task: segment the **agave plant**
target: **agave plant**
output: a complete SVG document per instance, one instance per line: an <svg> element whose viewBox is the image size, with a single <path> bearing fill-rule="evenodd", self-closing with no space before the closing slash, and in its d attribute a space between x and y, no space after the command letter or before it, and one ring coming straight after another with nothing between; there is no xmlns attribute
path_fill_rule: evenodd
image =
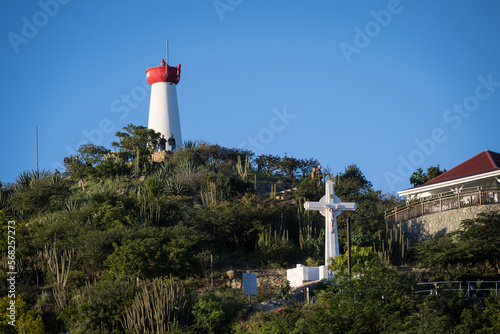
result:
<svg viewBox="0 0 500 334"><path fill-rule="evenodd" d="M47 178L51 184L60 184L62 182L62 178L60 176L53 174L52 174L47 177Z"/></svg>
<svg viewBox="0 0 500 334"><path fill-rule="evenodd" d="M132 181L132 176L129 174L118 175L118 180L121 182L128 182Z"/></svg>
<svg viewBox="0 0 500 334"><path fill-rule="evenodd" d="M85 164L84 164L79 160L77 156L72 155L70 156L65 158L64 161L64 165L67 173L68 172L73 177L78 178L82 178L84 173L85 168Z"/></svg>
<svg viewBox="0 0 500 334"><path fill-rule="evenodd" d="M54 223L56 221L56 217L55 216L51 214L47 214L38 220L38 224L43 226L44 225Z"/></svg>
<svg viewBox="0 0 500 334"><path fill-rule="evenodd" d="M48 171L44 169L40 171L41 170L34 170L34 169L30 171L24 171L17 176L16 181L15 191L21 191L27 189L31 187L38 182L46 178L52 174Z"/></svg>
<svg viewBox="0 0 500 334"><path fill-rule="evenodd" d="M195 164L193 160L188 158L184 158L177 164L176 169L177 172L182 178L189 179L193 178L195 176L197 169Z"/></svg>
<svg viewBox="0 0 500 334"><path fill-rule="evenodd" d="M86 206L87 203L86 202L82 202L75 200L69 200L64 203L62 208L64 212L68 214L81 208L85 206Z"/></svg>
<svg viewBox="0 0 500 334"><path fill-rule="evenodd" d="M219 160L210 160L206 165L208 169L209 172L216 173L220 172L223 168L223 166Z"/></svg>
<svg viewBox="0 0 500 334"><path fill-rule="evenodd" d="M167 179L168 178L172 175L173 171L173 169L171 163L167 161L163 161L161 165L154 171L153 175L159 180Z"/></svg>
<svg viewBox="0 0 500 334"><path fill-rule="evenodd" d="M30 175L28 171L22 171L24 172L20 173L16 179L15 191L18 191L26 189L30 187L31 179Z"/></svg>
<svg viewBox="0 0 500 334"><path fill-rule="evenodd" d="M100 186L97 190L98 193L103 194L107 196L110 196L115 193L115 191L112 187L105 185L104 186Z"/></svg>
<svg viewBox="0 0 500 334"><path fill-rule="evenodd" d="M189 141L185 141L181 144L181 148L188 149L192 149L197 147L197 143L195 141L187 140Z"/></svg>
<svg viewBox="0 0 500 334"><path fill-rule="evenodd" d="M36 180L36 181L44 179L49 176L52 175L48 170L44 169L40 171L41 170L36 170L34 169L30 171L30 175L32 179L32 180Z"/></svg>
<svg viewBox="0 0 500 334"><path fill-rule="evenodd" d="M172 177L165 179L161 180L160 182L160 186L165 193L170 194L182 195L183 194L187 191L187 187L179 181L176 177L172 176Z"/></svg>

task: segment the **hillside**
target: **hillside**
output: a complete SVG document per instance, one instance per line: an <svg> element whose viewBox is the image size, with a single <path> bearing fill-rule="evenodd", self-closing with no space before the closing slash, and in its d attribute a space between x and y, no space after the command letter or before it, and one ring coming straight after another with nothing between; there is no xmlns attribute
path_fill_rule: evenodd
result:
<svg viewBox="0 0 500 334"><path fill-rule="evenodd" d="M285 269L297 263L319 264L323 257L323 218L318 214L303 211L303 202L308 199L317 200L324 194L323 177L311 177L311 170L319 165L318 160L264 155L254 156L251 152L204 143L187 142L175 152L154 153L156 134L143 127L130 125L117 134L118 142L113 142L114 152L90 143L81 147L78 156L64 158L66 172L61 175L42 171L22 171L14 184L2 185L0 195L0 220L4 236L1 241L3 249L10 245L9 230L15 230L14 251L2 259L1 288L6 297L14 285L18 326L29 326L31 333L119 333L139 331L137 326L161 323L165 330L189 332L211 331L226 332L234 322L244 316L246 297L240 291L224 288L228 270ZM351 217L353 244L360 247L388 242L383 212L397 203L374 189L355 164L338 173L323 167L325 175L335 179L336 194L343 200L358 203L358 211L343 214L339 219L340 249L345 249L345 218ZM260 292L257 301L273 298L287 287L275 287ZM15 284L7 282L9 265L16 266ZM380 257L394 264L401 264L402 259L397 260L380 251ZM2 322L6 333L15 333L12 328ZM166 312L161 317L151 310ZM10 296L1 300L8 304ZM215 278L213 288L209 277Z"/></svg>

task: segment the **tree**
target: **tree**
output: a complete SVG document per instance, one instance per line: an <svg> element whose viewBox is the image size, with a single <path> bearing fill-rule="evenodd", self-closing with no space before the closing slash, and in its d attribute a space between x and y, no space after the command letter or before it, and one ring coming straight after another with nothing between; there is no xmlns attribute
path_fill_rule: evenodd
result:
<svg viewBox="0 0 500 334"><path fill-rule="evenodd" d="M368 181L360 169L356 164L353 164L346 166L344 171L338 175L338 181L335 188L335 193L344 200L348 198L355 198L357 195L369 192L372 187L372 183Z"/></svg>
<svg viewBox="0 0 500 334"><path fill-rule="evenodd" d="M490 267L499 273L500 269L500 213L493 211L486 213L479 213L475 219L463 220L461 223L461 229L455 233L458 237L460 243L463 250L462 256L467 265L472 265L483 264L486 268Z"/></svg>
<svg viewBox="0 0 500 334"><path fill-rule="evenodd" d="M116 281L101 279L92 283L88 283L78 289L71 303L63 312L59 312L58 317L64 321L66 333L117 333L117 328L120 328L120 321L125 310L134 298L137 288L135 282L131 282L115 280Z"/></svg>
<svg viewBox="0 0 500 334"><path fill-rule="evenodd" d="M222 323L222 320L224 320L225 314L224 314L222 301L217 298L214 294L209 293L201 295L196 303L193 308L192 313L194 317L194 328L202 331L206 333L210 333L219 332L218 330Z"/></svg>
<svg viewBox="0 0 500 334"><path fill-rule="evenodd" d="M143 126L136 126L132 124L129 124L123 128L127 132L116 132L116 136L119 138L119 142L112 142L111 145L120 149L121 152L125 152L127 154L122 155L126 160L130 157L136 160L136 170L140 170L142 166L146 163L148 158L155 150L160 133Z"/></svg>
<svg viewBox="0 0 500 334"><path fill-rule="evenodd" d="M279 210L286 210L285 206L278 207L264 200L253 194L248 196L248 194L240 199L234 199L230 202L225 202L215 205L210 205L198 210L195 220L197 226L211 236L214 242L216 249L220 251L234 251L236 250L253 251L256 245L261 231L268 226L269 222L278 215Z"/></svg>
<svg viewBox="0 0 500 334"><path fill-rule="evenodd" d="M203 234L193 228L185 226L182 224L177 224L176 226L164 228L144 228L136 232L130 239L122 241L121 245L113 242L114 252L106 258L105 264L110 268L112 276L120 278L126 277L153 278L170 274L180 277L193 276L201 272L201 269L197 255L201 250L205 237Z"/></svg>
<svg viewBox="0 0 500 334"><path fill-rule="evenodd" d="M159 238L140 238L126 241L123 245L119 246L115 243L113 243L115 250L113 254L109 255L105 263L109 266L112 273L119 278L133 277L146 278L153 278L159 276L164 273L168 261L166 249Z"/></svg>
<svg viewBox="0 0 500 334"><path fill-rule="evenodd" d="M53 208L53 204L65 198L70 193L68 183L53 175L39 179L33 180L30 182L28 187L18 184L17 190L13 195L9 197L9 201L18 213L23 214L35 211L40 214Z"/></svg>
<svg viewBox="0 0 500 334"><path fill-rule="evenodd" d="M444 272L444 278L448 280L458 279L460 275L464 274L467 268L463 267L460 262L460 247L454 239L451 234L447 234L447 235L431 238L414 245L414 251L415 249L417 259L421 262L424 267L429 268L438 273Z"/></svg>
<svg viewBox="0 0 500 334"><path fill-rule="evenodd" d="M76 156L71 155L73 156L66 157L64 160L64 164L66 171L70 174L73 179L83 179L85 176L87 171L86 164L85 164Z"/></svg>
<svg viewBox="0 0 500 334"><path fill-rule="evenodd" d="M243 157L248 157L250 158L254 156L254 154L251 150L247 150L238 148L230 148L222 147L216 144L211 144L201 141L199 141L196 147L197 151L202 162L207 165L212 161L217 161L226 163L230 164L234 164L237 162L238 156Z"/></svg>
<svg viewBox="0 0 500 334"><path fill-rule="evenodd" d="M500 270L500 214L496 212L491 212L487 213L479 213L476 218L462 221L460 230L448 234L423 241L414 246L418 260L426 267L432 269L438 273L443 270L446 279L459 279L468 275L481 275L489 272L494 273Z"/></svg>
<svg viewBox="0 0 500 334"><path fill-rule="evenodd" d="M89 143L83 145L78 149L81 159L86 163L88 163L94 166L99 164L103 162L106 155L111 151L102 146L97 146L89 142Z"/></svg>
<svg viewBox="0 0 500 334"><path fill-rule="evenodd" d="M378 258L376 253L372 251L370 247L361 247L353 246L351 252L351 272L355 275L359 274L365 271L370 266L376 265ZM336 276L348 277L348 255L347 253L341 254L335 257L334 261L330 262L329 269L334 272Z"/></svg>
<svg viewBox="0 0 500 334"><path fill-rule="evenodd" d="M297 199L303 198L307 200L313 201L317 201L323 196L325 191L324 188L324 184L316 179L314 179L307 177L301 181L297 187L296 195Z"/></svg>
<svg viewBox="0 0 500 334"><path fill-rule="evenodd" d="M259 155L255 160L256 165L257 163L257 171L259 172L263 172L269 175L272 175L279 171L280 167L279 168L281 158L279 156L267 155Z"/></svg>
<svg viewBox="0 0 500 334"><path fill-rule="evenodd" d="M400 274L379 264L375 261L368 260L365 265L360 266L357 277L336 276L334 281L337 285L328 292L318 298L311 315L318 316L324 312L323 323L305 321L300 328L302 333L370 333L403 332L411 328L411 324L403 320L413 314L417 310L415 301L418 297L413 291L415 282L411 277Z"/></svg>
<svg viewBox="0 0 500 334"><path fill-rule="evenodd" d="M337 221L339 224L339 234L345 233L345 222L348 217L352 218L352 232L357 233L361 232L371 236L385 225L384 220L383 213L388 204L392 204L390 199L383 196L380 191L374 191L371 183L356 164L346 166L344 171L337 176L335 181L335 194L344 202L353 202L357 204L357 210L350 212L344 212Z"/></svg>
<svg viewBox="0 0 500 334"><path fill-rule="evenodd" d="M224 202L216 206L208 206L198 211L196 220L202 229L208 232L216 243L218 250L254 249L255 245L262 222L256 216L255 212L251 212L249 208L238 206L233 203Z"/></svg>
<svg viewBox="0 0 500 334"><path fill-rule="evenodd" d="M309 176L312 170L312 168L314 168L319 165L319 161L313 158L308 158L310 159L301 159L299 165L298 169L299 168L302 174L302 177L306 177Z"/></svg>
<svg viewBox="0 0 500 334"><path fill-rule="evenodd" d="M446 169L442 170L440 168L439 164L436 166L429 166L426 173L423 172L422 168L418 168L417 171L413 172L413 173L410 178L410 182L413 186L417 186L421 185L446 172Z"/></svg>
<svg viewBox="0 0 500 334"><path fill-rule="evenodd" d="M135 201L129 197L124 196L120 196L116 193L96 193L90 196L88 203L82 211L87 214L89 223L91 223L94 228L105 230L112 227L123 225L130 225L134 220L134 215L136 214Z"/></svg>
<svg viewBox="0 0 500 334"><path fill-rule="evenodd" d="M417 171L413 172L413 173L410 178L410 182L413 186L417 186L425 183L426 181L426 176L422 169L423 168L418 168Z"/></svg>
<svg viewBox="0 0 500 334"><path fill-rule="evenodd" d="M306 177L311 171L313 167L319 165L319 162L315 159L299 159L292 157L288 157L286 155L282 158L278 156L268 155L261 155L256 158L255 162L257 165L257 171L265 173L269 175L280 175L292 178L297 178L300 171L302 177Z"/></svg>
<svg viewBox="0 0 500 334"><path fill-rule="evenodd" d="M428 167L427 171L427 175L428 181L446 172L446 169L441 170L439 164L436 166L432 166Z"/></svg>
<svg viewBox="0 0 500 334"><path fill-rule="evenodd" d="M285 176L293 178L296 176L296 173L299 168L301 164L301 161L292 157L288 157L286 156L281 159L281 170Z"/></svg>
<svg viewBox="0 0 500 334"><path fill-rule="evenodd" d="M124 175L130 173L130 167L126 165L121 162L117 162L112 160L106 160L94 167L88 167L88 173L91 177L103 180L106 179L113 179L117 176Z"/></svg>

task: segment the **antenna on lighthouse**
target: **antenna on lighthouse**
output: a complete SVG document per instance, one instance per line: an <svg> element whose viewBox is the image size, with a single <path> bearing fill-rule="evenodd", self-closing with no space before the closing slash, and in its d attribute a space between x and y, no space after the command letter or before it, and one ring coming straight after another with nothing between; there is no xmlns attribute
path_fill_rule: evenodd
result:
<svg viewBox="0 0 500 334"><path fill-rule="evenodd" d="M38 126L36 126L36 169L37 173L39 171L38 156Z"/></svg>
<svg viewBox="0 0 500 334"><path fill-rule="evenodd" d="M166 47L166 62L168 66L169 61L168 52L169 54L168 41L168 30L167 28L167 32Z"/></svg>

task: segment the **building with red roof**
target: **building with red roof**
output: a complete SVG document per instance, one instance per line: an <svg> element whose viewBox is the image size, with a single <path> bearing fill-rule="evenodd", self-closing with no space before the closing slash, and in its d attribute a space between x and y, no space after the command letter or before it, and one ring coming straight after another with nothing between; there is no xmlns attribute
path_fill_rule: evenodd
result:
<svg viewBox="0 0 500 334"><path fill-rule="evenodd" d="M479 187L484 188L494 187L500 184L500 154L489 150L485 150L477 155L421 185L397 192L401 196L405 196L407 200L411 200L433 196L446 192L454 192L458 193L470 189Z"/></svg>
<svg viewBox="0 0 500 334"><path fill-rule="evenodd" d="M397 192L401 196L406 196L406 202L385 212L386 223L401 224L411 240L422 240L428 237L458 230L462 221L468 219L473 219L481 212L500 211L500 154L486 150L438 176L421 185Z"/></svg>

